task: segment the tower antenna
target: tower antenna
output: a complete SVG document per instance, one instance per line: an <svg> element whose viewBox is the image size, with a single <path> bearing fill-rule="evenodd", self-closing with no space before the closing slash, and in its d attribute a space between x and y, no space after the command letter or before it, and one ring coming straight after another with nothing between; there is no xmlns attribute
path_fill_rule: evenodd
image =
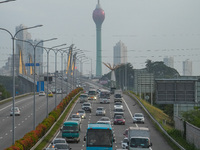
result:
<svg viewBox="0 0 200 150"><path fill-rule="evenodd" d="M98 0L98 4L100 4L99 0Z"/></svg>

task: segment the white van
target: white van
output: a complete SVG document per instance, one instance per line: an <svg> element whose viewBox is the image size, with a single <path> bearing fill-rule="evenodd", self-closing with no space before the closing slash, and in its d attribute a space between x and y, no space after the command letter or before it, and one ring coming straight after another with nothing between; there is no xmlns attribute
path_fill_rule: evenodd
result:
<svg viewBox="0 0 200 150"><path fill-rule="evenodd" d="M106 90L101 90L101 91L99 95L100 103L110 103L110 91Z"/></svg>

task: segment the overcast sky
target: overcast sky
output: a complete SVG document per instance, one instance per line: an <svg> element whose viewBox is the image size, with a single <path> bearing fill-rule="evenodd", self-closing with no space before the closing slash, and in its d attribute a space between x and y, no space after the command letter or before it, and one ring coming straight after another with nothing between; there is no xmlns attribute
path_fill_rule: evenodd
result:
<svg viewBox="0 0 200 150"><path fill-rule="evenodd" d="M182 76L182 61L188 59L193 62L193 75L200 75L200 8L199 10L200 0L100 0L100 4L105 12L105 19L102 26L102 61L104 62L113 64L113 46L120 40L127 46L128 52L128 61L137 69L145 67L145 62L148 58L153 61L163 61L163 58L173 56L175 62L174 66ZM96 73L95 69L96 65L96 28L92 18L93 10L96 8L97 0L17 0L14 2L4 3L0 4L0 28L5 28L14 34L16 26L23 24L28 27L40 24L44 25L41 27L27 31L32 34L32 39L48 39L56 37L59 40L44 43L45 47L50 47L66 43L68 46L74 43L77 49L88 50L84 52L88 57L92 58L92 72ZM7 33L0 31L0 67L4 65L8 56L12 54L11 45L11 39ZM84 73L90 72L91 67L89 61L84 64ZM52 51L50 54L51 64L51 70L54 71L54 54ZM103 64L102 69L103 74L109 71ZM60 65L60 55L58 55L58 69ZM44 59L46 61L46 53Z"/></svg>

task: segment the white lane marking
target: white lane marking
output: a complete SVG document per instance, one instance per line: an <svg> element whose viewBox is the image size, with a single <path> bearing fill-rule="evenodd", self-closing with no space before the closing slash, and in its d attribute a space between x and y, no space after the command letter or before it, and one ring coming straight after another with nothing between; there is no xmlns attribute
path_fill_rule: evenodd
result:
<svg viewBox="0 0 200 150"><path fill-rule="evenodd" d="M123 97L123 100L130 114L132 119L133 119L133 116L127 104L124 99Z"/></svg>
<svg viewBox="0 0 200 150"><path fill-rule="evenodd" d="M132 119L133 119L133 116L127 104L123 98L123 100L130 114ZM138 126L135 122L136 127L138 127Z"/></svg>
<svg viewBox="0 0 200 150"><path fill-rule="evenodd" d="M3 107L5 108L0 109L0 111L1 111L7 108L12 106L14 104L10 104L10 105ZM15 102L15 104L17 104L23 101L28 100L28 98L24 99L23 99L19 101Z"/></svg>

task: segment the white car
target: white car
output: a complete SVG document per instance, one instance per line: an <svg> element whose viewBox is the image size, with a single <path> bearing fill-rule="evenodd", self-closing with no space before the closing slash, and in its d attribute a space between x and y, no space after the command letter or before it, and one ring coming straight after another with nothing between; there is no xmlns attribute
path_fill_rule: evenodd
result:
<svg viewBox="0 0 200 150"><path fill-rule="evenodd" d="M86 114L84 110L80 109L79 109L77 113L81 116L82 120L84 118L85 119L86 118Z"/></svg>
<svg viewBox="0 0 200 150"><path fill-rule="evenodd" d="M144 115L141 113L135 113L133 117L133 123L143 123L144 125L145 118L144 120Z"/></svg>
<svg viewBox="0 0 200 150"><path fill-rule="evenodd" d="M45 92L44 91L40 91L39 94L39 96L46 96Z"/></svg>
<svg viewBox="0 0 200 150"><path fill-rule="evenodd" d="M107 111L103 108L105 107L98 107L96 111L96 116L101 115L105 116L106 112Z"/></svg>
<svg viewBox="0 0 200 150"><path fill-rule="evenodd" d="M51 147L54 148L55 146L55 144L60 143L67 143L65 139L63 138L55 138L51 143Z"/></svg>
<svg viewBox="0 0 200 150"><path fill-rule="evenodd" d="M114 105L114 109L121 108L119 109L123 109L123 106L121 102L116 102Z"/></svg>
<svg viewBox="0 0 200 150"><path fill-rule="evenodd" d="M20 116L20 109L18 107L14 107L14 115L16 116ZM13 107L11 107L10 114L11 117L13 114Z"/></svg>
<svg viewBox="0 0 200 150"><path fill-rule="evenodd" d="M81 122L81 116L78 114L72 114L71 119L71 120L75 121L79 121L80 124Z"/></svg>
<svg viewBox="0 0 200 150"><path fill-rule="evenodd" d="M123 140L122 142L121 140L121 146L123 149L127 149L128 147L128 138L126 136Z"/></svg>
<svg viewBox="0 0 200 150"><path fill-rule="evenodd" d="M99 124L111 124L111 120L107 117L103 117L98 121L96 122Z"/></svg>

